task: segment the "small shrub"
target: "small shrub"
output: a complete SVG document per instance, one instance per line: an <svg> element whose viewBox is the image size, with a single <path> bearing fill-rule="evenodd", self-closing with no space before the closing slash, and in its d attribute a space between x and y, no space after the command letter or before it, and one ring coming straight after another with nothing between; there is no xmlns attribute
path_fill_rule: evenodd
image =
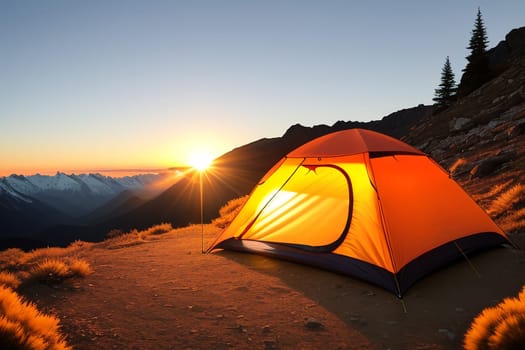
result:
<svg viewBox="0 0 525 350"><path fill-rule="evenodd" d="M15 289L20 285L21 281L17 278L15 274L8 272L4 271L0 271L0 285L3 285L10 288Z"/></svg>
<svg viewBox="0 0 525 350"><path fill-rule="evenodd" d="M75 258L70 260L69 264L69 268L70 274L73 278L73 276L80 277L84 277L92 273L93 271L90 265L87 261L81 259Z"/></svg>
<svg viewBox="0 0 525 350"><path fill-rule="evenodd" d="M212 221L212 224L220 228L226 228L233 220L241 209L248 199L248 195L241 197L228 201L224 206L220 208L219 213L220 216Z"/></svg>
<svg viewBox="0 0 525 350"><path fill-rule="evenodd" d="M21 297L12 290L4 286L0 286L0 349L7 349L36 350L64 350L71 349L67 344L59 328L59 320L54 316L41 313L32 303L24 301Z"/></svg>
<svg viewBox="0 0 525 350"><path fill-rule="evenodd" d="M54 258L49 258L37 264L31 269L30 274L30 278L42 282L50 284L51 283L58 283L62 282L65 278L70 277L70 271L65 263L61 260Z"/></svg>
<svg viewBox="0 0 525 350"><path fill-rule="evenodd" d="M494 307L490 307L482 311L474 320L470 328L465 335L464 340L464 349L469 350L508 350L521 349L525 348L525 289L524 287L517 298L508 298Z"/></svg>

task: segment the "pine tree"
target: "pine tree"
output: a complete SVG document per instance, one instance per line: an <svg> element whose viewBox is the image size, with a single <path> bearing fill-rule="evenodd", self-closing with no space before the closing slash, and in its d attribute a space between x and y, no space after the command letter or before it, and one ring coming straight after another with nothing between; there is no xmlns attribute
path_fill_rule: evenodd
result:
<svg viewBox="0 0 525 350"><path fill-rule="evenodd" d="M479 87L484 83L491 79L492 75L489 66L487 54L487 48L488 42L486 29L483 20L479 6L474 26L469 43L468 49L470 50L470 55L465 58L468 60L467 66L463 70L464 73L458 88L458 96L465 96Z"/></svg>
<svg viewBox="0 0 525 350"><path fill-rule="evenodd" d="M456 97L456 90L457 90L454 73L453 73L450 62L449 58L447 55L445 63L442 69L441 76L441 83L439 84L439 88L435 90L435 96L433 99L439 107L448 107L455 101Z"/></svg>
<svg viewBox="0 0 525 350"><path fill-rule="evenodd" d="M474 27L472 31L472 35L470 40L468 48L471 52L467 59L470 63L475 62L481 58L486 54L488 41L486 31L482 17L482 15L479 6ZM464 69L467 70L468 66Z"/></svg>

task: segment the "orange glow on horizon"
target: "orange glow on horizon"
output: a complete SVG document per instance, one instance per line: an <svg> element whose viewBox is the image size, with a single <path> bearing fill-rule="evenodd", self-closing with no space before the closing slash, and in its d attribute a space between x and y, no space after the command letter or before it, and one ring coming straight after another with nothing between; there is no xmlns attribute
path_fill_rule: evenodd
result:
<svg viewBox="0 0 525 350"><path fill-rule="evenodd" d="M150 143L138 142L124 147L123 143L109 148L100 146L95 147L82 144L67 148L49 145L37 149L33 148L22 148L12 152L0 152L0 177L8 176L13 174L22 175L33 175L38 173L42 175L54 175L58 172L69 174L100 173L108 176L121 177L143 173L157 173L192 166L200 168L207 164L195 165L195 158L203 158L200 162L207 163L232 149L233 145L228 144L225 140L202 131L199 135L186 136L182 138L178 138L171 135L160 138L157 143Z"/></svg>

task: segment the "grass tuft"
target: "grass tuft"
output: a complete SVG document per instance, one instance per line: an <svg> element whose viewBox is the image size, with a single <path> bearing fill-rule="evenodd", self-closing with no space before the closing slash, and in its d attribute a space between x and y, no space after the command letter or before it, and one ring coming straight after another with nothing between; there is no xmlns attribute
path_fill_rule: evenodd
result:
<svg viewBox="0 0 525 350"><path fill-rule="evenodd" d="M450 166L449 171L449 172L451 175L455 175L456 171L461 167L466 164L467 164L467 160L464 158L459 158Z"/></svg>
<svg viewBox="0 0 525 350"><path fill-rule="evenodd" d="M70 275L73 277L85 277L90 274L94 272L93 271L90 265L87 261L81 259L75 258L71 259L70 258L69 267Z"/></svg>
<svg viewBox="0 0 525 350"><path fill-rule="evenodd" d="M52 284L60 283L65 279L71 276L70 271L68 267L65 262L59 259L55 258L48 258L37 264L31 269L30 274L30 279L33 279L43 283Z"/></svg>
<svg viewBox="0 0 525 350"><path fill-rule="evenodd" d="M246 202L250 196L246 195L229 201L222 207L220 208L219 213L219 217L213 220L212 224L220 228L226 228L233 220Z"/></svg>
<svg viewBox="0 0 525 350"><path fill-rule="evenodd" d="M18 288L18 287L21 283L20 279L14 274L10 272L4 271L0 271L0 285L3 285L10 288L14 289Z"/></svg>
<svg viewBox="0 0 525 350"><path fill-rule="evenodd" d="M523 349L525 342L525 289L524 287L517 298L507 298L494 307L485 308L473 321L470 328L464 336L464 350L506 350Z"/></svg>
<svg viewBox="0 0 525 350"><path fill-rule="evenodd" d="M59 324L59 320L54 316L41 313L32 303L25 301L16 293L11 289L4 286L0 286L0 349L7 349L36 350L45 350L49 349L58 350L72 349L67 344L63 336L60 332Z"/></svg>
<svg viewBox="0 0 525 350"><path fill-rule="evenodd" d="M143 236L147 236L156 235L167 233L173 230L171 223L162 223L157 225L156 225L149 228L143 231L142 232Z"/></svg>
<svg viewBox="0 0 525 350"><path fill-rule="evenodd" d="M497 216L505 213L509 210L525 196L525 186L521 184L516 184L505 191L499 194L497 198L492 201L487 212L491 215Z"/></svg>

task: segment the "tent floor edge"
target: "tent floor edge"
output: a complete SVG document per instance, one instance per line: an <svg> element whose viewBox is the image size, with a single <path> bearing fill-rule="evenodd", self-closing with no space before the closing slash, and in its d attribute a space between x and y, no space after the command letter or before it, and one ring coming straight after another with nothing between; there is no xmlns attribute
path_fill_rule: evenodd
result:
<svg viewBox="0 0 525 350"><path fill-rule="evenodd" d="M461 260L465 260L464 254L468 256L474 253L483 252L481 251L510 243L505 237L499 234L488 232L471 235L449 242L423 254L402 268L396 275L399 281L402 295L415 283L433 272L445 266L454 264ZM462 249L458 249L458 244Z"/></svg>
<svg viewBox="0 0 525 350"><path fill-rule="evenodd" d="M375 265L356 259L332 253L313 252L305 251L289 245L280 243L272 243L250 240L240 240L231 238L220 243L216 248L236 251L241 252L255 253L261 255L320 268L329 271L352 277L373 284L386 290L401 298L399 290L393 273Z"/></svg>

